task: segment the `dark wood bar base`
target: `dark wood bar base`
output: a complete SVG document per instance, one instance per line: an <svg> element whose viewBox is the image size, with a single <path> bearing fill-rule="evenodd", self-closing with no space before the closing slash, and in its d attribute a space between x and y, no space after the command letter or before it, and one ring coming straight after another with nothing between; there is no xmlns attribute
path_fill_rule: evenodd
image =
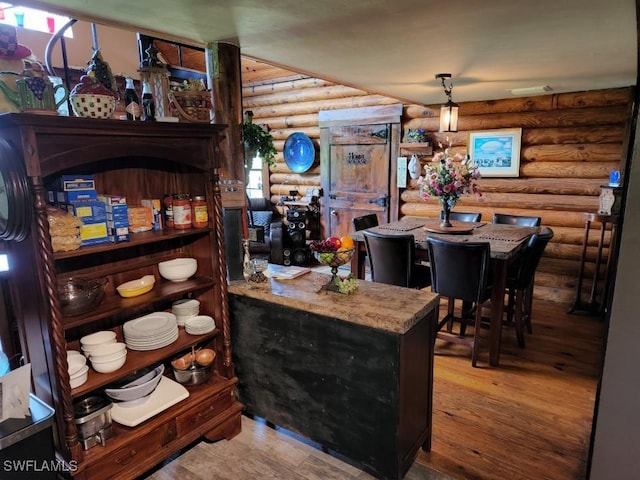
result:
<svg viewBox="0 0 640 480"><path fill-rule="evenodd" d="M239 295L230 294L232 335L234 339L234 362L239 379L238 390L239 400L245 404L247 413L261 417L272 423L297 433L359 464L365 471L384 479L400 479L410 467L419 449L430 450L434 331L436 310L432 310L404 334L377 329L326 316Z"/></svg>

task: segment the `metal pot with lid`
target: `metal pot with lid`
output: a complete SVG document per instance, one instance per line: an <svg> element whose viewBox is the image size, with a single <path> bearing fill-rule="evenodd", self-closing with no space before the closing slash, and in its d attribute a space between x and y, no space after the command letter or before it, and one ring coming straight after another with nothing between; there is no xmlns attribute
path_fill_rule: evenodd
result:
<svg viewBox="0 0 640 480"><path fill-rule="evenodd" d="M111 415L112 402L105 396L101 395L91 395L74 403L74 422L77 427L79 440L85 450L89 449L97 444L105 445L106 440L112 436Z"/></svg>

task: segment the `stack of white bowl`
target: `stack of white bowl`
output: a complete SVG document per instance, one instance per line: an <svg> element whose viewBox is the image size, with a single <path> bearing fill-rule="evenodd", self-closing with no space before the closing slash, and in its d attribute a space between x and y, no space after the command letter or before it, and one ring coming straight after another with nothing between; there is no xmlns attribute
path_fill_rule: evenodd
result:
<svg viewBox="0 0 640 480"><path fill-rule="evenodd" d="M199 313L200 302L195 299L184 299L176 301L172 305L172 312L176 317L176 319L178 326L184 327L187 319L197 316Z"/></svg>
<svg viewBox="0 0 640 480"><path fill-rule="evenodd" d="M100 373L109 373L117 370L123 366L126 361L127 350L125 344L120 342L116 342L116 334L112 331L99 331L81 338L80 342L83 353L90 359L93 369Z"/></svg>
<svg viewBox="0 0 640 480"><path fill-rule="evenodd" d="M75 388L85 383L88 378L88 370L89 368L86 364L86 357L79 352L72 350L67 352L68 371L70 379L70 384L71 388Z"/></svg>

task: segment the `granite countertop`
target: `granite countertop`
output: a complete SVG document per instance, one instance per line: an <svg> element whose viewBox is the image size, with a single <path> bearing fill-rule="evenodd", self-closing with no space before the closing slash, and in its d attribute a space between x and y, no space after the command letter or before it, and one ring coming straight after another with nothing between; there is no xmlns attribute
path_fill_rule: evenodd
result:
<svg viewBox="0 0 640 480"><path fill-rule="evenodd" d="M395 333L404 334L438 305L438 295L428 290L419 290L360 280L358 289L354 293L347 295L334 292L320 291L320 287L330 279L330 275L312 271L293 279L281 279L268 278L268 282L258 283L235 281L230 283L228 289L230 294L243 296L297 309ZM276 271L284 267L269 265L270 271Z"/></svg>

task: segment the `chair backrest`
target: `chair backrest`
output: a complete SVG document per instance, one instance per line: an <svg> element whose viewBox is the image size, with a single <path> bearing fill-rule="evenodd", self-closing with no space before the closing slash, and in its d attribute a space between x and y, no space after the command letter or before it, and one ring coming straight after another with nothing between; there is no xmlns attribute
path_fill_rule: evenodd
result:
<svg viewBox="0 0 640 480"><path fill-rule="evenodd" d="M414 287L415 240L414 236L409 234L404 235L384 234L369 231L365 231L364 236L367 253L370 263L371 281L407 287Z"/></svg>
<svg viewBox="0 0 640 480"><path fill-rule="evenodd" d="M553 230L545 226L540 233L532 235L519 261L516 265L514 274L509 273L509 283L513 283L516 288L523 289L527 287L533 280L537 268L541 258L547 245L554 235Z"/></svg>
<svg viewBox="0 0 640 480"><path fill-rule="evenodd" d="M450 220L465 222L481 222L482 213L472 212L465 212L451 211L449 216ZM444 216L444 212L440 210L440 219L443 220Z"/></svg>
<svg viewBox="0 0 640 480"><path fill-rule="evenodd" d="M355 231L359 231L380 225L379 224L377 214L369 214L367 215L361 216L353 218L353 224Z"/></svg>
<svg viewBox="0 0 640 480"><path fill-rule="evenodd" d="M527 226L531 227L540 226L541 222L541 217L533 216L525 216L513 215L507 214L495 213L493 217L493 224L504 224L522 226Z"/></svg>
<svg viewBox="0 0 640 480"><path fill-rule="evenodd" d="M432 291L442 296L474 302L482 303L484 294L487 288L490 259L490 244L486 242L458 242L429 237L427 243L431 272Z"/></svg>

